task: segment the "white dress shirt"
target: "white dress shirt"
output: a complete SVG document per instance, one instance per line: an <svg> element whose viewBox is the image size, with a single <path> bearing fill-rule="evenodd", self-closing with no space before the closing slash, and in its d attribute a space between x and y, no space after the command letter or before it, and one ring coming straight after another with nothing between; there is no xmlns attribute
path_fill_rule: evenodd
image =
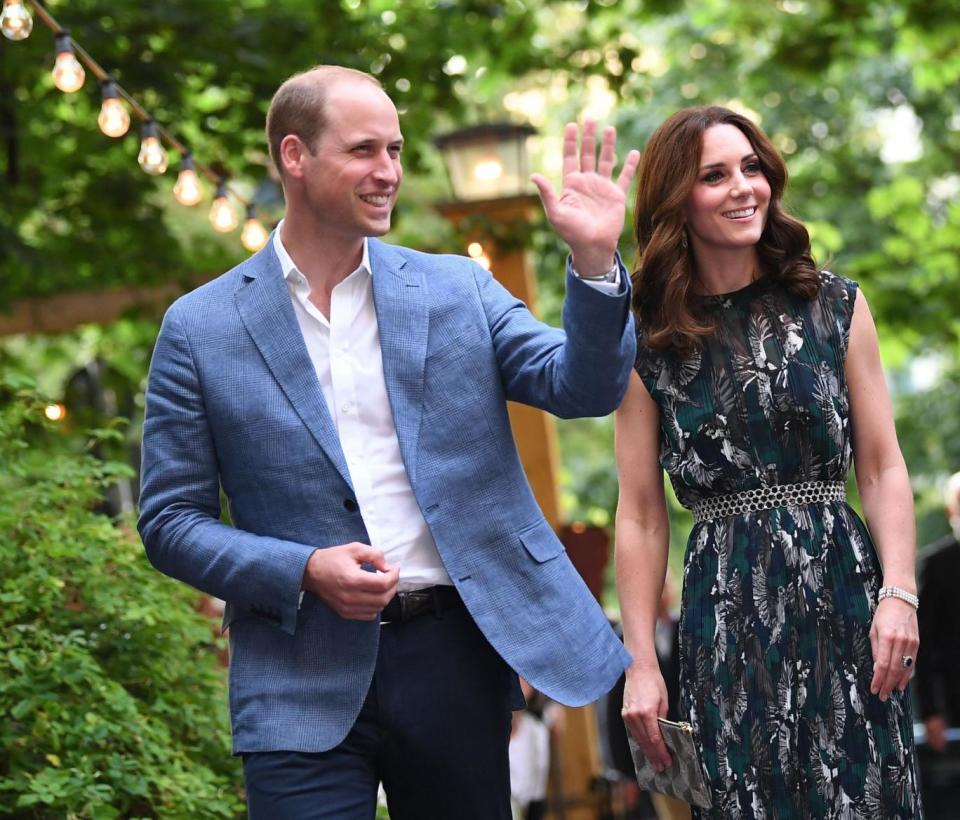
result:
<svg viewBox="0 0 960 820"><path fill-rule="evenodd" d="M282 221L274 233L274 244L304 341L337 432L361 513L372 545L385 552L387 563L401 567L398 588L404 590L451 583L412 490L402 458L386 390L372 287L372 276L366 239L360 266L332 290L329 321L309 299L310 286L280 241Z"/></svg>

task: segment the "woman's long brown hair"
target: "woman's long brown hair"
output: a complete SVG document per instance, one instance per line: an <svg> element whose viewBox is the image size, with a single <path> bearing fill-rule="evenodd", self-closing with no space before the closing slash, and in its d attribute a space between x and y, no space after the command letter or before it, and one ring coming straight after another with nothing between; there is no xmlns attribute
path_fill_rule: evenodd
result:
<svg viewBox="0 0 960 820"><path fill-rule="evenodd" d="M809 236L803 224L784 211L782 200L787 178L786 164L763 132L747 118L720 105L686 108L672 115L652 134L641 159L634 216L638 255L633 277L633 307L647 344L654 349L689 352L715 329L708 315L698 308L692 254L685 246L685 207L699 174L703 133L713 125L730 124L741 130L749 141L772 191L767 218L757 249L762 274L803 298L813 298L819 290L819 273L811 254Z"/></svg>

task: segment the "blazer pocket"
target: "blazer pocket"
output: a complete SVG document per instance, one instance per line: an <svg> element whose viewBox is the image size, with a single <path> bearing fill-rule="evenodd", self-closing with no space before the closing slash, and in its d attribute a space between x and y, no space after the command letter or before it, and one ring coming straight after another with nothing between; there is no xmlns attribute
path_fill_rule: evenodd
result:
<svg viewBox="0 0 960 820"><path fill-rule="evenodd" d="M563 545L546 520L541 520L530 527L526 528L519 533L519 539L530 555L539 563L543 563L556 557L565 551Z"/></svg>

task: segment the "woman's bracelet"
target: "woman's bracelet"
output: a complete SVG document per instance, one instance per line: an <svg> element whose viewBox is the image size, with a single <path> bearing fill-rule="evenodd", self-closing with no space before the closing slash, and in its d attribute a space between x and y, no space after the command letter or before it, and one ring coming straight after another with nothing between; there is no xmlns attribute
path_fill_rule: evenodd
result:
<svg viewBox="0 0 960 820"><path fill-rule="evenodd" d="M904 601L911 605L917 611L919 607L919 600L918 596L907 591L899 587L893 586L885 586L880 589L878 595L878 602L888 597L896 598Z"/></svg>

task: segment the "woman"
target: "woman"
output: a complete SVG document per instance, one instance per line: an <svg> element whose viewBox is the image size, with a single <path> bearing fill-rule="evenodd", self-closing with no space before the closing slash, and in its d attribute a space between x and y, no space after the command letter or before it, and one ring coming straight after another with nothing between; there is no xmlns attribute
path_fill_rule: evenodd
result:
<svg viewBox="0 0 960 820"><path fill-rule="evenodd" d="M617 515L617 573L626 644L635 659L627 674L623 713L629 729L657 768L671 762L655 720L667 710L666 687L658 669L653 640L656 607L667 559L668 527L661 468L667 471L680 501L695 512L686 558L681 619L681 710L694 726L713 797L713 810L695 816L718 818L908 818L922 817L906 689L918 648L912 495L896 436L872 318L857 284L814 267L806 229L783 210L786 167L766 136L749 120L723 107L701 107L676 112L653 134L641 161L635 217L640 259L633 283L639 340L636 372L615 421L620 497ZM870 532L843 499L851 454Z"/></svg>

